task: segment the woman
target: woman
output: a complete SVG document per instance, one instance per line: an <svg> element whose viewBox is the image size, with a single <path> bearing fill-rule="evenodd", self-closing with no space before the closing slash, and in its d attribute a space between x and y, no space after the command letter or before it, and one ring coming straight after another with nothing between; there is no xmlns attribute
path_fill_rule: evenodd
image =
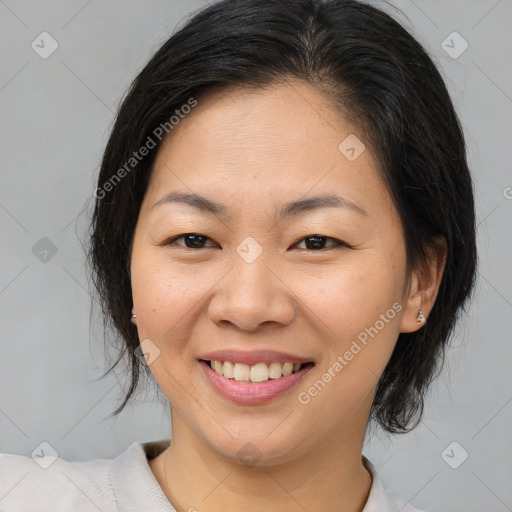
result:
<svg viewBox="0 0 512 512"><path fill-rule="evenodd" d="M107 318L121 335L131 366L131 385L118 413L135 391L142 368L172 403L172 441L135 443L116 459L81 462L56 461L44 470L23 456L3 455L2 510L129 510L202 511L235 510L383 512L418 510L395 494L385 491L373 465L362 453L365 434L372 423L391 433L406 433L420 422L426 390L442 361L444 347L473 288L476 264L474 204L462 130L442 78L421 45L388 14L355 0L223 0L200 11L159 49L135 80L120 109L103 157L97 188L89 257ZM19 483L25 473L30 484L25 493Z"/></svg>

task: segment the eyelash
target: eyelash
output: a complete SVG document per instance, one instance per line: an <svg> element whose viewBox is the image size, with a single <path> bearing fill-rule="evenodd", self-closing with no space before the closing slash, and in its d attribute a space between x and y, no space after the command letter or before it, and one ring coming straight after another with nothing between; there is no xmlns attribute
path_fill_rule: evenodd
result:
<svg viewBox="0 0 512 512"><path fill-rule="evenodd" d="M314 238L320 238L334 241L335 243L333 246L325 248L317 249L301 249L310 252L319 252L342 247L351 248L353 247L348 244L340 240L331 237L315 234L300 238L292 245L294 245L307 239ZM199 233L189 232L174 237L163 243L163 245L168 246L173 245L176 241L189 235L197 235L211 241L211 239L205 235ZM186 249L194 250L199 248L195 248L184 246L186 245L177 244ZM200 247L199 249L207 248L212 246L206 247Z"/></svg>

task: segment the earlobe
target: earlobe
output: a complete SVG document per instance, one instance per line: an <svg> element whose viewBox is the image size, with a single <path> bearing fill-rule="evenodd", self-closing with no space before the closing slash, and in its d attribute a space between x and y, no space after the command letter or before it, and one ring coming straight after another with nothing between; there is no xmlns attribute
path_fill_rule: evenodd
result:
<svg viewBox="0 0 512 512"><path fill-rule="evenodd" d="M406 301L404 310L401 321L400 332L405 333L415 332L424 326L433 307L439 290L443 275L446 262L447 250L447 245L444 237L438 237L430 247L427 252L428 259L427 264L424 268L413 271L411 279L411 284Z"/></svg>
<svg viewBox="0 0 512 512"><path fill-rule="evenodd" d="M408 296L405 299L404 309L401 320L400 331L402 333L407 333L417 331L425 322L425 314L422 308L423 306L423 300L418 277L415 271L413 273L411 279Z"/></svg>

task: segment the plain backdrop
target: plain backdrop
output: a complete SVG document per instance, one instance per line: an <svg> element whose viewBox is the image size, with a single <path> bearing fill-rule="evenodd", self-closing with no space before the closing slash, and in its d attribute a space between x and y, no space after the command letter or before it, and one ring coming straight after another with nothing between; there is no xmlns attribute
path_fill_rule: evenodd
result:
<svg viewBox="0 0 512 512"><path fill-rule="evenodd" d="M150 387L141 391L120 416L107 420L124 392L114 374L98 380L106 366L99 317L89 318L91 299L82 243L87 227L87 215L79 212L92 195L101 157L120 98L152 54L189 15L207 3L199 0L99 1L0 0L0 95L1 131L0 220L1 238L0 261L0 451L29 455L43 440L51 444L63 458L78 460L116 456L132 442L159 439L170 436L169 412L157 400ZM433 512L504 512L512 509L512 446L510 439L512 416L512 320L512 175L510 161L512 98L512 2L508 0L399 0L392 2L403 14L387 5L383 7L406 26L434 57L447 83L466 134L469 160L475 181L480 261L478 283L471 309L455 331L445 370L432 389L422 424L409 435L391 437L378 433L365 445L365 453L378 468L386 487L397 491L417 507ZM57 49L45 59L40 54L51 50L58 43Z"/></svg>

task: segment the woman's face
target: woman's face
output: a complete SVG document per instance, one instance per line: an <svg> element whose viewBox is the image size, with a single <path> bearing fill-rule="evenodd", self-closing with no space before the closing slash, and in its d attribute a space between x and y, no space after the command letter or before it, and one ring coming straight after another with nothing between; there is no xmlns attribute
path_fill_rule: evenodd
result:
<svg viewBox="0 0 512 512"><path fill-rule="evenodd" d="M150 353L149 368L173 407L173 437L183 428L215 452L232 459L258 458L261 464L288 461L313 450L329 450L336 442L363 437L377 381L390 357L409 310L405 293L407 281L404 239L399 216L378 173L366 141L337 114L333 106L321 93L299 81L255 91L228 89L204 96L190 114L175 125L159 150L134 235L131 269L132 288L138 333L145 352ZM229 362L221 370L228 372L234 362L234 380L213 372L203 360L212 358ZM171 193L201 196L205 200L175 201L162 199ZM298 372L278 378L279 373L287 373L290 367L270 363L305 363ZM256 384L246 379L265 379L265 368L256 363L264 363L273 377ZM312 198L338 196L323 203Z"/></svg>

